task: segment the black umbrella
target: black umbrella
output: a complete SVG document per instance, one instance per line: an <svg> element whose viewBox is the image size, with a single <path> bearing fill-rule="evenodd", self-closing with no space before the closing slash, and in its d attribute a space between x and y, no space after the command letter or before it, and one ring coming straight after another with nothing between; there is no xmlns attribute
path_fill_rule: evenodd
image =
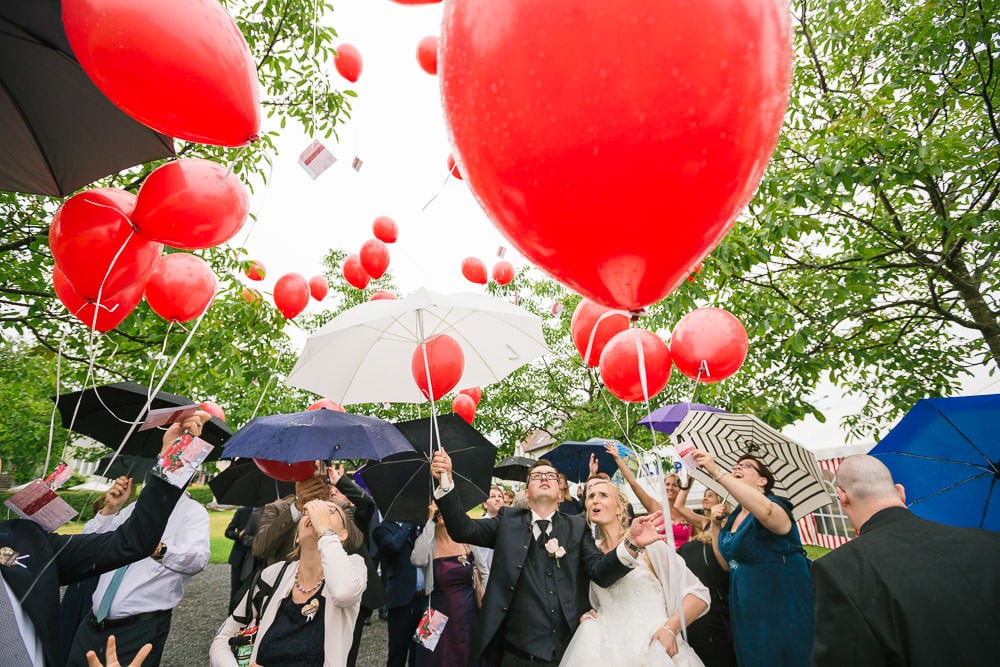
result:
<svg viewBox="0 0 1000 667"><path fill-rule="evenodd" d="M528 471L531 466L535 464L536 460L528 457L518 456L509 456L498 463L493 470L493 476L505 480L511 481L526 482Z"/></svg>
<svg viewBox="0 0 1000 667"><path fill-rule="evenodd" d="M61 395L56 402L65 428L89 437L114 449L118 448L136 418L142 413L150 388L132 382L121 382ZM162 445L163 430L158 429L140 431L136 428L132 433L121 452L155 459ZM201 438L213 445L213 449L206 460L218 459L223 445L232 434L228 426L214 416L203 428ZM153 399L150 409L187 406L193 403L189 398L160 391Z"/></svg>
<svg viewBox="0 0 1000 667"><path fill-rule="evenodd" d="M252 460L242 459L233 462L227 469L219 473L207 483L219 504L258 507L295 493L295 482L285 482L276 480L264 474Z"/></svg>
<svg viewBox="0 0 1000 667"><path fill-rule="evenodd" d="M121 476L125 476L139 482L143 481L147 474L156 463L157 459L127 454L120 454L112 460L113 453L99 459L96 474L109 479L116 479Z"/></svg>
<svg viewBox="0 0 1000 667"><path fill-rule="evenodd" d="M389 520L423 524L428 519L427 510L432 497L430 464L430 454L437 445L430 431L431 420L426 418L395 424L417 451L393 455L366 465L360 472L384 518ZM452 459L454 483L463 503L463 509L470 509L485 500L488 495L493 467L496 457L496 447L479 432L456 414L438 416L437 422L443 447Z"/></svg>
<svg viewBox="0 0 1000 667"><path fill-rule="evenodd" d="M58 0L0 1L0 190L64 196L100 178L137 164L174 155L172 139L156 132L132 119L114 105L93 83L77 61L68 43L61 17L61 4Z"/></svg>

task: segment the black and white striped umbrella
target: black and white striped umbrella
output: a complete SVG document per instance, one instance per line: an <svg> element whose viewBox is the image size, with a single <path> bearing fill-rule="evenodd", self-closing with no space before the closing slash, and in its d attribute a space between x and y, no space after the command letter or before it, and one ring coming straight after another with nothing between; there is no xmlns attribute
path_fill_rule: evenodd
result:
<svg viewBox="0 0 1000 667"><path fill-rule="evenodd" d="M674 446L690 444L711 454L722 469L732 470L741 455L750 454L762 461L775 475L774 493L789 499L793 505L793 515L796 520L830 503L831 499L814 453L769 426L754 415L708 412L691 410L671 436ZM692 476L725 498L727 490L700 469L692 472Z"/></svg>

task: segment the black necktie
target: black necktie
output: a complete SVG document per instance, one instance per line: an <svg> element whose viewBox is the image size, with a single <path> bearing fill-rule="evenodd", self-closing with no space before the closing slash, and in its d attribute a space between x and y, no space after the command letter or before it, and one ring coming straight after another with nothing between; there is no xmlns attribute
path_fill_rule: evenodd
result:
<svg viewBox="0 0 1000 667"><path fill-rule="evenodd" d="M550 522L549 520L540 519L535 522L539 529L539 534L537 540L539 547L544 549L545 543L547 540L547 535Z"/></svg>

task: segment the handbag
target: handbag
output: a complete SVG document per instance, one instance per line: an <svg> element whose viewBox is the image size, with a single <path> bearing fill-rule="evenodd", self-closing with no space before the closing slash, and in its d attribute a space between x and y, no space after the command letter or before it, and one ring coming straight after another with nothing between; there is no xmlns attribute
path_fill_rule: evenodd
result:
<svg viewBox="0 0 1000 667"><path fill-rule="evenodd" d="M239 616L233 615L234 619L245 626L227 641L239 667L248 667L253 651L258 629L258 621L262 618L274 592L277 583L282 580L290 562L286 561L274 582L269 583L262 578L263 570L257 572L251 585L246 593L243 614ZM262 599L255 614L253 602L258 598Z"/></svg>

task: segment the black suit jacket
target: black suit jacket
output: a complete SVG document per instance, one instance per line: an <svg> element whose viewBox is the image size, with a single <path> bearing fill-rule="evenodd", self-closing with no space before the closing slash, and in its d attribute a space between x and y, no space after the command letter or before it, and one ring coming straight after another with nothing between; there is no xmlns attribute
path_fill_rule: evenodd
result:
<svg viewBox="0 0 1000 667"><path fill-rule="evenodd" d="M399 523L392 521L382 521L373 531L373 537L379 551L386 580L386 604L388 608L407 607L412 603L416 587L416 568L410 560L416 536L416 526L409 523Z"/></svg>
<svg viewBox="0 0 1000 667"><path fill-rule="evenodd" d="M225 537L234 541L228 560L229 564L238 567L242 565L245 556L249 550L249 546L245 545L241 539L239 533L245 529L253 510L251 507L243 506L237 509L225 531Z"/></svg>
<svg viewBox="0 0 1000 667"><path fill-rule="evenodd" d="M858 537L816 561L812 567L812 579L816 594L816 631L812 660L819 667L903 665L909 666L974 665L997 664L996 636L1000 629L1000 533L982 530L952 527L919 518L903 507L891 507L878 512L863 525Z"/></svg>
<svg viewBox="0 0 1000 667"><path fill-rule="evenodd" d="M114 531L100 534L63 535L47 533L32 521L18 519L0 522L0 547L8 546L29 557L22 561L27 567L0 567L0 572L32 622L43 647L46 665L56 665L56 649L72 637L60 637L58 615L60 586L107 572L149 556L156 547L163 533L172 510L183 491L151 475L139 496L132 516ZM15 623L14 618L2 618L0 623Z"/></svg>
<svg viewBox="0 0 1000 667"><path fill-rule="evenodd" d="M478 619L472 649L472 658L478 658L495 638L510 607L532 539L531 510L504 508L496 518L470 519L463 509L457 489L436 500L450 535L455 541L494 549L494 557L485 595ZM589 579L606 588L629 572L630 568L620 561L615 551L605 554L598 549L582 515L565 515L557 512L553 515L550 533L567 552L554 572L562 612L571 631L578 627L580 615L589 609L588 588Z"/></svg>

